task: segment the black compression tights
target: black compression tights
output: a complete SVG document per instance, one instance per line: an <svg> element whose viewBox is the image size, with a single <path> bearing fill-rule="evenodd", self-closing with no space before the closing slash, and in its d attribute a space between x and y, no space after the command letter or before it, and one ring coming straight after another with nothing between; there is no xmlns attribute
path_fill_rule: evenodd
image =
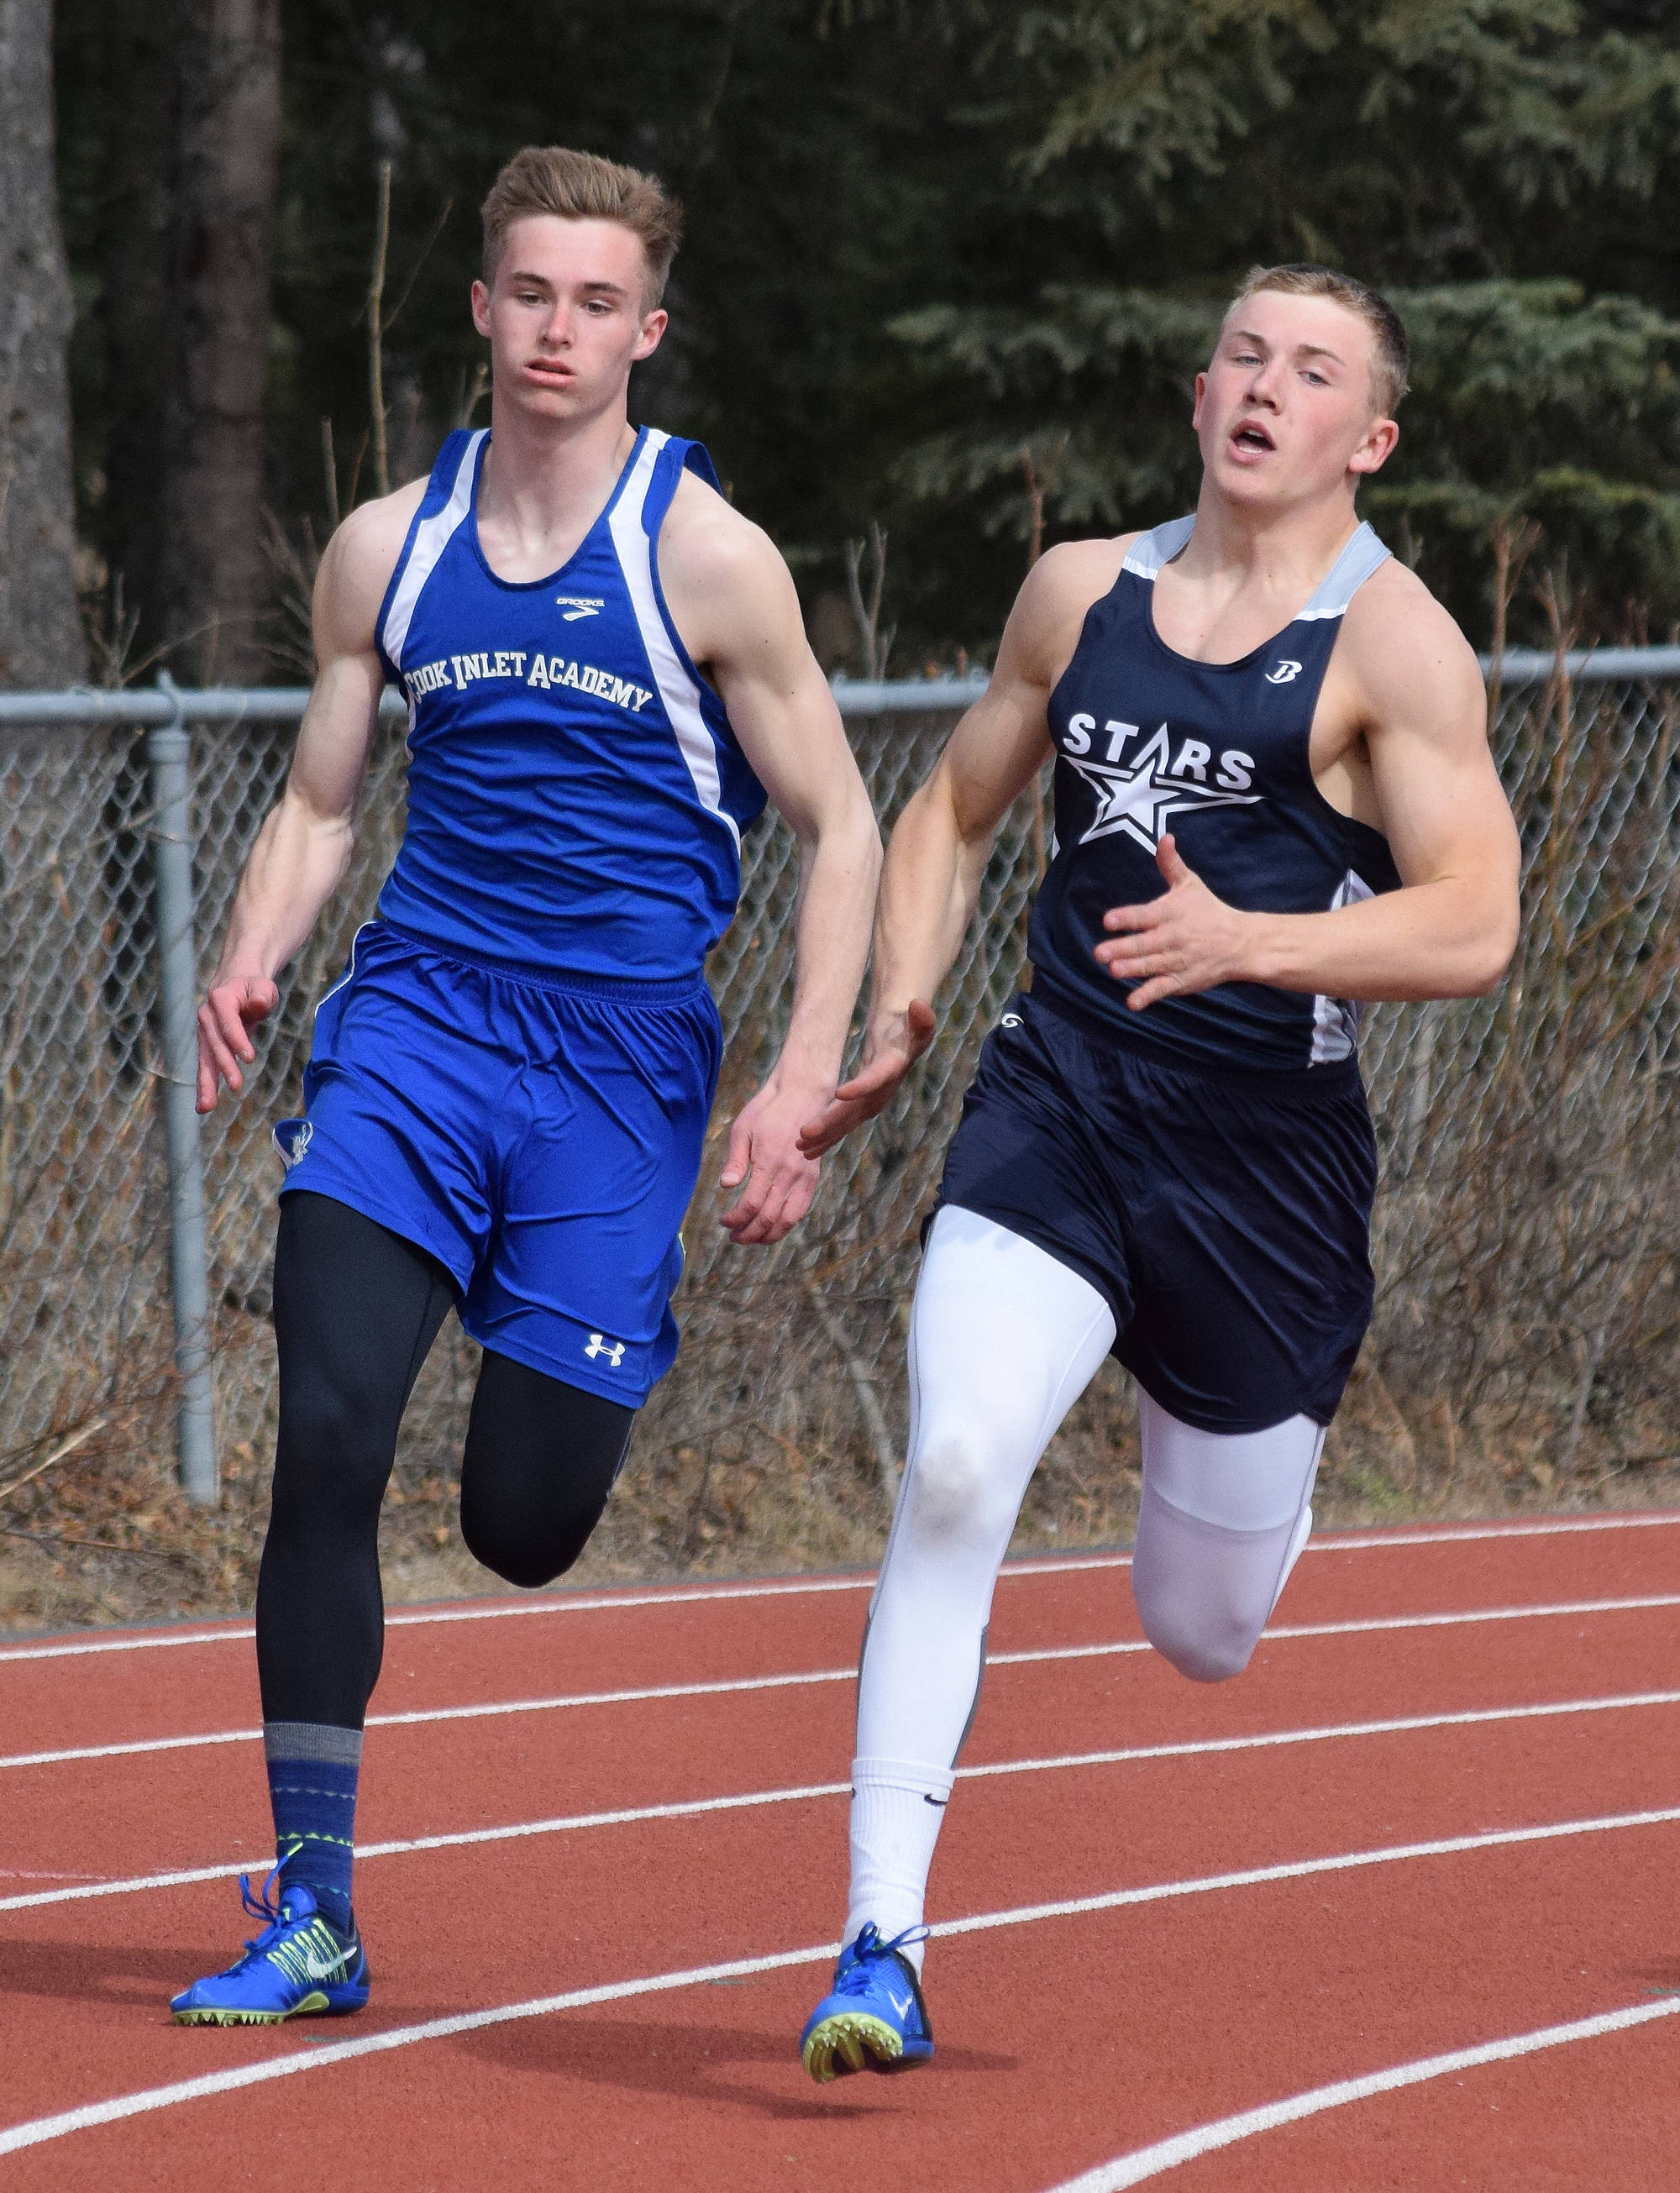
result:
<svg viewBox="0 0 1680 2193"><path fill-rule="evenodd" d="M279 1358L279 1423L271 1520L261 1567L255 1612L264 1719L359 1727L381 1664L383 1613L376 1543L378 1514L410 1390L456 1293L445 1268L431 1256L344 1205L300 1191L283 1198L274 1268L274 1314ZM601 1514L627 1447L634 1411L487 1350L473 1398L462 1462L462 1532L474 1556L512 1583L530 1588L548 1583L574 1563Z"/></svg>

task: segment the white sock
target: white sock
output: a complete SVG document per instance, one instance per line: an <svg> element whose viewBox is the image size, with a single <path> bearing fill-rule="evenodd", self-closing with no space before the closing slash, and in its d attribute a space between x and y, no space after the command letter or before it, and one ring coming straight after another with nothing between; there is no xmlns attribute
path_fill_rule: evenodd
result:
<svg viewBox="0 0 1680 2193"><path fill-rule="evenodd" d="M874 1922L883 1941L923 1925L925 1886L954 1780L953 1773L894 1761L858 1759L853 1762L851 1816L851 1881L850 1906L843 1938L849 1944L866 1923ZM925 1944L919 1941L903 1945L901 1951L920 1975Z"/></svg>

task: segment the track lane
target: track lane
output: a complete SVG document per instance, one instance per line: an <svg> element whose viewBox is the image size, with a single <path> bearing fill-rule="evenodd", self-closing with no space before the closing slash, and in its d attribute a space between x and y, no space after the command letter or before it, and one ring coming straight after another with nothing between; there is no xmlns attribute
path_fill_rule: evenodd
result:
<svg viewBox="0 0 1680 2193"><path fill-rule="evenodd" d="M819 2094L803 2081L791 2044L815 1982L810 1970L483 2030L395 2055L324 2070L304 2100L312 2139L376 2135L379 2183L458 2184L467 2156L476 2182L527 2182L539 2159L563 2158L570 2183L630 2187L681 2155L683 2184L742 2192L877 2168L885 2139L905 2181L931 2186L1039 2189L1129 2129L1154 2138L1272 2092L1302 2059L1333 2078L1419 2053L1418 2044L1507 2030L1512 2000L1546 2018L1620 2007L1626 1984L1616 1969L1648 1941L1662 1897L1657 1877L1680 1857L1680 1824L1632 1832L1661 1840L1633 1854L1612 1835L1428 1858L954 1938L940 1943L935 2018L943 2021L941 2074L908 2081L858 2081ZM11 2160L12 2183L77 2187L115 2167L264 2186L295 2184L295 2155L249 2136L255 2111L234 2097L92 2132ZM1563 1914L1550 1937L1499 1925L1489 1898L1511 1896ZM1369 1949L1373 1892L1400 1985L1371 1995ZM1638 1898L1606 1898L1632 1857L1641 1878ZM788 2133L802 2174L788 2177ZM1093 2030L1092 2004L1114 2006Z"/></svg>
<svg viewBox="0 0 1680 2193"><path fill-rule="evenodd" d="M1583 2188L1615 2187L1619 2193L1670 2193L1674 2175L1676 2035L1660 2025L1680 2011L1678 2000L1634 2001L1624 2009L1385 2070L1330 2087L1288 2097L1115 2159L1050 2190L1052 2193L1114 2193L1166 2179L1190 2193L1303 2193L1312 2187L1410 2188L1421 2184L1506 2193L1517 2183L1528 2193L1580 2193ZM1624 2105L1606 2115L1605 2092L1619 2093Z"/></svg>
<svg viewBox="0 0 1680 2193"><path fill-rule="evenodd" d="M778 1901L808 1915L811 1900L811 1882L813 1874L820 1871L821 1879L839 1881L844 1847L844 1807L837 1801L829 1805L793 1809L773 1822L768 1841L760 1836L755 1829L743 1839L738 1820L727 1824L727 1833L711 1839L701 1837L686 1845L646 1843L640 1847L651 1856L627 1858L622 1849L614 1861L603 1866L593 1857L579 1861L576 1837L562 1852L551 1849L539 1864L528 1867L521 1863L502 1881L500 1864L493 1869L498 1878L483 1912L485 1941L500 1932L504 1918L511 1918L518 1909L547 1908L552 1878L558 1869L565 1881L565 1900L570 1905L574 1896L588 1902L592 1888L597 1910L612 1910L615 1897L622 1904L626 1873L639 1881L650 1879L678 1884L674 1894L668 1889L652 1915L657 1923L647 1945L652 1956L662 1958L672 1928L671 1904L683 1898L696 1899L702 1894L697 1881L702 1877L708 1884L718 1875L731 1882L750 1878L756 1888L761 1887L773 1907ZM124 2036L135 2032L135 2012L155 2002L181 1978L180 1958L173 1950L156 1955L144 1948L124 1948L125 1942L132 1943L135 1930L132 1921L116 1930L116 1938L100 1939L97 1928L88 1939L72 1939L79 1930L60 1926L32 1950L26 1938L14 1945L31 1963L35 1985L41 1990L36 2000L37 2017L32 2024L26 2021L30 2038L23 2045L32 2055L40 2044L42 2030L38 2013L39 1999L59 2000L65 1957L92 1983L90 1992L95 1997L114 1990L113 2020L102 2036L105 2046L95 2053L107 2060L124 2047ZM1058 1577L1054 1592L1032 1604L1023 1580L1020 1589L1000 1590L995 1636L1001 1642L1033 1636L1065 1638L1069 1627L1088 1620L1092 1637L1114 1636L1116 1629L1115 1610L1124 1605L1130 1618L1124 1572L1105 1571L1080 1572L1083 1580L1075 1585L1070 1577ZM417 1954L423 1957L436 1949L436 1908L462 1903L473 1908L475 1887L486 1886L485 1869L480 1866L468 1867L457 1875L444 1871L444 1860L427 1860L427 1893L433 1914L430 1925L419 1938L406 1938L395 1921L380 1938L387 1942L393 1959L402 1958L404 1971L392 1968L396 1976L389 1985L381 1983L381 2002L389 2001L398 1986L412 1993L411 1976L405 1976L410 1958ZM426 1643L426 1653L416 1656L416 1681L423 1676L444 1682L458 1681L463 1661L485 1671L479 1680L495 1680L497 1654L460 1653L454 1647L475 1628L479 1636L510 1634L524 1627L529 1635L544 1628L540 1618L525 1625L513 1622L494 1622L461 1626L451 1632L440 1627L429 1631L414 1629L393 1633L393 1652L418 1640ZM1046 1810L1035 1806L1023 1807L1018 1800L1010 1800L996 1815L988 1837L988 1848L1013 1842L1025 1857L1030 1878L1032 1853L1065 1840L1068 1806L1064 1796L1058 1804ZM1345 1599L1339 1604L1336 1592L1321 1589L1318 1581L1339 1565L1334 1560L1323 1563L1304 1563L1282 1612L1293 1620L1310 1619L1314 1614L1334 1616L1339 1611L1345 1612ZM1522 1566L1509 1560L1512 1534L1502 1534L1497 1541L1473 1541L1453 1557L1463 1562L1470 1555L1481 1562L1491 1543L1501 1558L1490 1567L1482 1567L1478 1590L1489 1590L1496 1583L1506 1594L1514 1588L1514 1570ZM1672 1552L1669 1553L1668 1565L1650 1564L1638 1574L1626 1560L1603 1564L1610 1588L1621 1590L1656 1588L1672 1581ZM212 1945L205 1961L220 1961L226 1949L227 1911L225 1890L193 1892L204 1898L202 1930ZM1519 1786L1523 1760L1520 1755L1507 1763L1502 1755L1494 1761L1492 1780L1471 1772L1467 1779L1461 1776L1460 1800L1481 1796L1484 1811L1486 1795L1491 1786L1502 1795L1511 1795L1513 1773ZM1258 1785L1246 1789L1225 1784L1212 1801L1201 1781L1194 1785L1197 1808L1204 1808L1210 1801L1224 1810L1246 1803L1257 1806L1263 1818L1269 1802L1265 1789ZM1555 1560L1548 1573L1533 1577L1536 1585L1556 1596L1561 1584L1572 1595L1584 1589L1583 1577L1575 1557L1587 1540L1580 1537L1566 1541L1568 1560L1568 1577L1560 1576ZM976 1783L965 1794L963 1807L955 1812L942 1858L941 1875L950 1872L954 1884L960 1884L960 1875L950 1854L959 1845L958 1822L967 1813L979 1824L977 1794L983 1785ZM1125 1851L1128 1861L1148 1855L1144 1831L1138 1825L1138 1794L1132 1789L1121 1810L1121 1829L1130 1836ZM1298 1782L1301 1766L1298 1759L1283 1779L1287 1794L1280 1802L1275 1771L1270 1784L1270 1805L1286 1818L1293 1816L1299 1824L1303 1816ZM1175 1823L1183 1825L1184 1804L1175 1809L1170 1789L1163 1802L1151 1791L1146 1793L1147 1829L1169 1832ZM1580 1786L1591 1788L1596 1800L1599 1788L1607 1786L1603 1770L1606 1763L1602 1749L1596 1752L1590 1747L1575 1758L1573 1772ZM513 1931L513 1961L509 1980L517 1988L522 1969L528 1990L531 1958L543 1954L542 1946L519 1934L516 1926ZM1082 1685L1076 1692L1069 1692L1037 1712L1036 1749L1041 1749L1047 1710L1059 1730L1069 1696L1087 1697ZM912 2081L903 2087L897 2082L870 2081L865 2093L876 2096L921 2095L932 2081ZM98 1662L32 1663L37 1667L57 1665L66 1674L74 1669L78 1676L85 1676L96 1668L101 1678L110 1670L123 1664L120 1656ZM1115 1845L1115 1814L1111 1804L1103 1811L1108 1839L1100 1855L1109 1876L1112 1876ZM797 1848L800 1864L800 1878L791 1881L777 1872L776 1858L784 1844ZM734 1649L737 1639L745 1635L761 1641L774 1628L770 1624L754 1625L749 1633L731 1630L733 1616L721 1627L727 1633L722 1640L725 1649ZM184 2038L195 2042L207 2036L182 2036L164 2027L160 2033L165 2046L175 2044L171 2053L176 2071L179 2068L179 2042ZM738 1936L741 1924L738 1890L736 1903L729 1913L714 1912L711 1919L721 1927L726 1920ZM1381 1595L1373 1593L1362 1579L1362 1587L1356 1595L1358 1612L1369 1612ZM0 1701L7 1701L17 1668L14 1663L11 1667L0 1666ZM1659 1778L1667 1775L1672 1786L1673 1758L1666 1749L1654 1763ZM997 1702L999 1692L998 1673L989 1679L986 1714L989 1718ZM141 1661L150 1658L154 1669L166 1659L182 1668L188 1663L184 1655L140 1655ZM861 1602L854 1598L847 1611L846 1627L850 1629L853 1645ZM1345 1571L1364 1563L1368 1556L1360 1549L1350 1548L1345 1562L1339 1564ZM719 1635L709 1629L697 1642L700 1648L710 1653L720 1644ZM1430 1591L1414 1589L1404 1597L1406 1605L1418 1607L1431 1597ZM1664 1532L1654 1529L1640 1533L1629 1532L1627 1537L1642 1537L1646 1545L1664 1540ZM79 2063L84 2070L87 2058L73 2050L61 2060L67 2071ZM942 2058L948 2069L957 2068L954 2050L946 2044L942 2030ZM1256 1839L1241 1835L1242 1822L1239 1813L1227 1823L1237 1832L1238 1841L1248 1844ZM434 1753L430 1771L423 1757L415 1771L428 1779L438 1761ZM1238 1692L1259 1682L1266 1664L1264 1660ZM817 1841L827 1844L818 1868L811 1854ZM1552 1724L1539 1740L1551 1751L1556 1726ZM1022 1616L1020 1628L1012 1634L1008 1625L1013 1608ZM9 2065L20 2060L17 2042L7 2048ZM954 1956L955 1944L944 1944L938 1952L942 1960ZM1124 1705L1135 1704L1135 1693L1123 1691L1118 1702ZM731 2183L726 2164L714 2181L720 2184ZM809 1627L801 1619L797 1631L802 1641L809 1638ZM1529 1536L1525 1541L1524 1561L1538 1539ZM1034 1780L1035 1777L1012 1778L1018 1789ZM614 1939L623 1928L622 1916L615 1916ZM811 1601L796 1606L801 1618L810 1612ZM629 1926L629 1934L639 1936L640 1917ZM990 2070L985 2073L989 2090L998 2074ZM146 1692L156 1707L157 1687L154 1682ZM368 1879L371 1893L378 1869L370 1869ZM66 1718L60 1701L57 1726L63 1727ZM1207 1698L1207 1693L1191 1693L1199 1705ZM1110 1726L1103 1732L1110 1741L1119 1732ZM65 1914L58 1911L49 1915L54 1921L62 1921ZM9 1970L17 1972L9 1952L0 1952L7 1955ZM1029 2110L1032 2105L1023 2094L1019 2107ZM784 1720L782 1734L784 1743L790 1722ZM1173 1678L1168 1678L1181 1693L1186 1689ZM651 1835L653 1829L634 1830L637 1835ZM1385 1564L1373 1561L1369 1574ZM1023 2180L1029 2185L1044 2183L1041 2176L1036 2180ZM794 1929L795 1936L810 1932L808 1927ZM1436 1651L1445 1641L1436 1633ZM1132 1666L1151 1664L1141 1657ZM694 1650L697 1640L685 1640L689 1650ZM445 1639L450 1648L446 1653L439 1649ZM1636 1762L1612 1761L1611 1766L1632 1765ZM268 2036L261 2036L256 2045L267 2045ZM1217 1694L1227 1698L1236 1697L1236 1692ZM649 2150L645 2144L639 2151L645 2159ZM831 2098L814 2096L819 2104ZM454 1763L447 1762L448 1772L454 1774ZM971 2087L970 2106L974 2106L975 2099ZM393 1878L393 1898L399 1895ZM1344 1712L1348 1702L1345 1697L1340 1702ZM434 2116L439 2104L434 2100L432 2110ZM795 2110L794 2115L803 2119L803 2111ZM796 2083L795 2092L803 2093L802 2086ZM243 2045L254 2045L247 2036ZM419 1663L422 1658L427 1663L422 1670ZM590 1948L599 1947L599 1942L592 1940ZM795 2025L803 2009L793 2018ZM1035 1710L1029 1700L1027 1711ZM798 1719L803 1719L803 1702ZM1576 1671L1571 1660L1571 1676ZM739 1990L743 1996L752 1990ZM208 2036L219 2041L223 2036ZM1463 1572L1458 1581L1464 1586ZM1041 2092L1038 2106L1043 2107ZM260 1788L260 1766L256 1778ZM95 2023L99 2023L95 2007Z"/></svg>
<svg viewBox="0 0 1680 2193"><path fill-rule="evenodd" d="M365 1725L369 1730L431 1722L485 1720L770 1688L798 1688L855 1680L857 1669L849 1666L586 1692L480 1699L477 1702L369 1713ZM1354 1621L1306 1625L1276 1624L1265 1632L1265 1643L1417 1629L1473 1627L1492 1622L1572 1619L1618 1613L1663 1612L1680 1606L1680 1593L1637 1597L1455 1611L1449 1613L1369 1618ZM147 1737L100 1744L66 1745L19 1754L0 1754L0 1771L261 1741L262 1729L258 1726ZM1143 1640L1104 1640L1100 1642L989 1652L989 1666L1123 1657L1150 1650Z"/></svg>
<svg viewBox="0 0 1680 2193"><path fill-rule="evenodd" d="M1552 1724L1542 1749L1524 1725L1379 1738L1326 1747L1281 1801L1276 1751L969 1781L948 1823L930 1908L934 1915L1088 1894L1115 1886L1294 1861L1318 1852L1415 1842L1580 1813L1585 1791L1594 1811L1639 1812L1680 1783L1680 1710L1666 1709L1657 1738L1619 1743L1614 1725ZM843 1885L846 1809L842 1792L819 1801L367 1863L358 1891L379 1984L375 2023L427 2016L527 1995L534 1969L567 1986L739 1954L745 1910L756 1941L819 1938ZM229 1887L215 1884L116 1903L91 1903L9 1914L0 1985L0 2050L40 2109L87 2093L88 2064L144 2062L146 2077L179 2075L181 2047L261 2051L266 2036L181 2034L161 2020L161 1999L194 1973L225 1962L238 1919ZM77 2020L44 2052L32 1994L47 1979L85 1973ZM452 1948L438 1914L470 1914L467 1955Z"/></svg>
<svg viewBox="0 0 1680 2193"><path fill-rule="evenodd" d="M511 1600L393 1611L376 1711L451 1703L524 1688L588 1689L773 1672L777 1667L839 1665L856 1661L869 1578L816 1579L823 1588L800 1597L776 1587L718 1588L718 1596L697 1596L685 1586L609 1598L565 1590ZM1468 1538L1442 1533L1333 1536L1313 1541L1291 1581L1279 1614L1286 1623L1456 1611L1550 1599L1626 1596L1680 1589L1680 1514L1656 1517L1583 1519L1592 1529L1538 1532L1530 1526L1488 1526L1488 1535ZM151 1732L160 1696L184 1700L186 1711L171 1724L183 1732L253 1724L261 1718L248 1624L178 1633L215 1641L179 1644L176 1632L140 1633L143 1650L123 1650L123 1637L41 1640L0 1649L0 1725L5 1752L45 1748L62 1738L68 1700L79 1742L119 1741ZM1139 1636L1127 1567L1102 1556L1007 1565L994 1606L993 1644L1001 1650ZM20 1658L63 1649L97 1646L96 1658Z"/></svg>
<svg viewBox="0 0 1680 2193"><path fill-rule="evenodd" d="M1680 1608L1563 1618L1547 1625L1550 1653L1538 1653L1524 1623L1489 1624L1474 1634L1474 1653L1443 1661L1441 1631L1417 1630L1264 1642L1244 1679L1217 1688L1188 1684L1155 1654L991 1666L965 1765L1039 1755L1048 1728L1060 1753L1219 1739L1304 1726L1663 1690L1680 1677ZM366 1843L761 1788L840 1781L850 1766L853 1690L847 1681L800 1691L797 1713L777 1690L650 1700L503 1720L421 1724L375 1730L367 1748L359 1833ZM36 1875L115 1877L238 1860L260 1867L267 1860L267 1796L260 1748L253 1744L20 1769L4 1777L7 1828L3 1874L0 1895L33 1892Z"/></svg>

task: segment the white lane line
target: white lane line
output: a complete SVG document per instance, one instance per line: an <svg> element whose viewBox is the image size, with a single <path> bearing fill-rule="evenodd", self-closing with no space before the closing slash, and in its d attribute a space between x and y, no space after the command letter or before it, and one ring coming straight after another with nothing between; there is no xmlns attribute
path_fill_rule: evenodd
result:
<svg viewBox="0 0 1680 2193"><path fill-rule="evenodd" d="M857 1577L804 1579L701 1588L664 1587L613 1594L539 1595L517 1602L466 1603L423 1610L387 1612L386 1628L392 1629L754 1599L855 1593L874 1589L874 1573ZM0 1663L43 1659L251 1640L255 1628L247 1623L206 1629L174 1631L0 1650ZM1129 1555L1105 1555L1009 1563L1002 1572L1004 1577L1029 1577L1131 1565Z"/></svg>
<svg viewBox="0 0 1680 2193"><path fill-rule="evenodd" d="M377 2053L571 2009L825 1961L838 1955L839 1944L829 1944L599 1985L375 2033L103 2101L0 2130L0 2154L10 2153L84 2129ZM978 1915L933 1924L934 1937L954 1937L1185 1897L1267 1885L1381 1865L1680 1822L1680 1808L1557 1823L1358 1852Z"/></svg>
<svg viewBox="0 0 1680 2193"><path fill-rule="evenodd" d="M1680 1998L1628 2007L1436 2056L1312 2090L1211 2122L1097 2167L1052 2189L1052 2193L1117 2193L1207 2154L1332 2109L1468 2070L1627 2030L1680 2011Z"/></svg>
<svg viewBox="0 0 1680 2193"><path fill-rule="evenodd" d="M1623 1530L1680 1526L1680 1510L1462 1526L1431 1527L1408 1532L1398 1530L1363 1535L1327 1536L1310 1540L1306 1553L1330 1554L1500 1539L1518 1539Z"/></svg>
<svg viewBox="0 0 1680 2193"><path fill-rule="evenodd" d="M615 1595L542 1595L515 1603L467 1604L421 1611L387 1612L387 1629L735 1600L870 1591L875 1577L863 1577L741 1584L697 1589L674 1587ZM1514 1539L1680 1525L1680 1511L1596 1517L1316 1538L1304 1549L1310 1555L1381 1550L1503 1538ZM159 1633L43 1646L0 1648L0 1663L250 1640L255 1634L250 1624L235 1624L216 1629ZM1131 1555L1121 1554L1006 1562L999 1581L1130 1567Z"/></svg>
<svg viewBox="0 0 1680 2193"><path fill-rule="evenodd" d="M1161 1744L1033 1760L1003 1761L957 1769L959 1779L1181 1757L1208 1755L1346 1738L1501 1723L1680 1703L1680 1690L1588 1700L1541 1703L1512 1708L1476 1709L1226 1738Z"/></svg>
<svg viewBox="0 0 1680 2193"><path fill-rule="evenodd" d="M1680 1690L1419 1716L1124 1748L1042 1758L993 1762L957 1769L958 1779L973 1779L1216 1755L1350 1738L1680 1704ZM801 1786L569 1816L357 1846L359 1859L453 1848L847 1795L848 1783ZM98 1882L94 1886L0 1897L0 1912L238 1877L268 1864L247 1860Z"/></svg>
<svg viewBox="0 0 1680 2193"><path fill-rule="evenodd" d="M818 1685L855 1679L856 1666L836 1669L428 1709L367 1716L368 1727L427 1725L587 1707L641 1703ZM1276 1626L1264 1633L1260 1643L1499 1622L1680 1608L1680 1594L1362 1619L1329 1623ZM260 1727L49 1749L0 1756L0 1771L11 1769L257 1741L263 1732ZM1126 1640L1079 1646L989 1653L988 1666L1032 1664L1143 1653L1152 1649L1144 1640Z"/></svg>

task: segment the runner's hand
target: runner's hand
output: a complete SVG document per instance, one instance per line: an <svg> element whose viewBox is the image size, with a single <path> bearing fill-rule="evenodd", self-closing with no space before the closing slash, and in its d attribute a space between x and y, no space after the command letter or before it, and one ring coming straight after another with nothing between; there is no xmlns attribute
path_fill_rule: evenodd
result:
<svg viewBox="0 0 1680 2193"><path fill-rule="evenodd" d="M739 1188L743 1191L720 1220L737 1245L771 1245L782 1240L807 1212L817 1187L820 1167L800 1147L800 1124L823 1102L823 1092L804 1086L783 1087L773 1077L742 1110L733 1123L720 1184L725 1190Z"/></svg>
<svg viewBox="0 0 1680 2193"><path fill-rule="evenodd" d="M211 1113L218 1100L220 1084L224 1081L236 1095L244 1087L240 1063L250 1064L256 1054L248 1030L266 1020L278 1001L278 986L265 976L233 976L214 984L198 1014L198 1061L196 1108L200 1114Z"/></svg>
<svg viewBox="0 0 1680 2193"><path fill-rule="evenodd" d="M1094 956L1112 977L1137 982L1126 1001L1130 1009L1139 1011L1160 998L1204 990L1243 976L1243 948L1253 918L1220 901L1181 859L1171 833L1162 836L1156 851L1156 865L1169 887L1164 895L1143 904L1113 909L1104 916L1104 929L1124 933L1096 947Z"/></svg>
<svg viewBox="0 0 1680 2193"><path fill-rule="evenodd" d="M932 1044L936 1022L930 1005L916 999L902 1013L894 1015L879 1034L872 1028L866 1042L863 1062L858 1073L838 1088L823 1114L800 1130L799 1148L811 1158L820 1158L857 1127L882 1111L909 1069Z"/></svg>

